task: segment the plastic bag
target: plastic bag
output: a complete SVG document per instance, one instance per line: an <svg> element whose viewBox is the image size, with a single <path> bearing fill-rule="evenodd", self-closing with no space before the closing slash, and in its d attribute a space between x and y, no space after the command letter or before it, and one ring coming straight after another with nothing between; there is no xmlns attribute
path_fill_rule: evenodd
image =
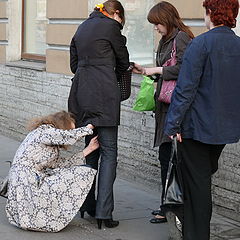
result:
<svg viewBox="0 0 240 240"><path fill-rule="evenodd" d="M180 164L180 160L178 159L177 148L177 139L175 136L172 143L172 150L167 174L165 187L164 191L163 202L161 206L161 208L168 207L172 207L180 205L183 205L184 201L183 196L182 177L179 164Z"/></svg>
<svg viewBox="0 0 240 240"><path fill-rule="evenodd" d="M155 110L155 106L154 91L154 80L152 80L148 77L147 76L143 76L144 79L143 79L141 83L140 90L137 95L137 97L134 106L133 105L133 110L138 111L151 111Z"/></svg>

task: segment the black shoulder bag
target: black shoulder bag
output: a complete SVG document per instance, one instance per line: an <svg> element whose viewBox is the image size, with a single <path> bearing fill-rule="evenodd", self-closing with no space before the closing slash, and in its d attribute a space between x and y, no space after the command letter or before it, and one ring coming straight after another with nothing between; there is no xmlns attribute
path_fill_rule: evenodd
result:
<svg viewBox="0 0 240 240"><path fill-rule="evenodd" d="M4 179L0 181L0 196L6 198L8 197L8 178L9 180L8 174ZM5 161L10 163L10 168L11 166L11 161Z"/></svg>

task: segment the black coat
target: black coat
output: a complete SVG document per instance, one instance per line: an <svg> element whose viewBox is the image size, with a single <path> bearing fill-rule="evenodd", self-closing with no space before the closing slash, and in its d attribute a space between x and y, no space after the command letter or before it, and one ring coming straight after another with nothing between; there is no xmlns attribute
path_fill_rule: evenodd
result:
<svg viewBox="0 0 240 240"><path fill-rule="evenodd" d="M129 55L126 46L126 39L121 33L122 25L116 21L107 17L100 12L94 11L87 20L82 23L78 28L71 42L70 51L70 66L72 71L75 75L73 81L68 102L69 111L75 114L77 122L77 126L81 126L86 124L91 123L97 127L102 126L115 126L119 125L120 119L120 91L117 83L117 79L123 72L127 70L130 64L129 61Z"/></svg>

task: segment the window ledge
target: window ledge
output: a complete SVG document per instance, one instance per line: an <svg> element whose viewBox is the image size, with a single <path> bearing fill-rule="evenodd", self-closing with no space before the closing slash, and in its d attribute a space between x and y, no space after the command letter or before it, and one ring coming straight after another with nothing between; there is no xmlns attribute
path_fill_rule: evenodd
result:
<svg viewBox="0 0 240 240"><path fill-rule="evenodd" d="M14 67L28 69L40 71L45 71L46 69L46 63L42 62L31 61L21 60L19 61L9 62L5 64L6 66L10 67Z"/></svg>

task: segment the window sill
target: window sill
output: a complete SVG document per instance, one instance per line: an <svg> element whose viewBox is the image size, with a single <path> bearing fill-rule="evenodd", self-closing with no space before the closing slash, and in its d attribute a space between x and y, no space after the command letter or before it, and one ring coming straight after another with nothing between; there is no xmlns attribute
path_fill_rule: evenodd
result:
<svg viewBox="0 0 240 240"><path fill-rule="evenodd" d="M46 69L46 63L42 62L33 61L19 60L20 61L9 62L5 64L5 65L9 67L13 67L27 69L39 71L45 71Z"/></svg>

